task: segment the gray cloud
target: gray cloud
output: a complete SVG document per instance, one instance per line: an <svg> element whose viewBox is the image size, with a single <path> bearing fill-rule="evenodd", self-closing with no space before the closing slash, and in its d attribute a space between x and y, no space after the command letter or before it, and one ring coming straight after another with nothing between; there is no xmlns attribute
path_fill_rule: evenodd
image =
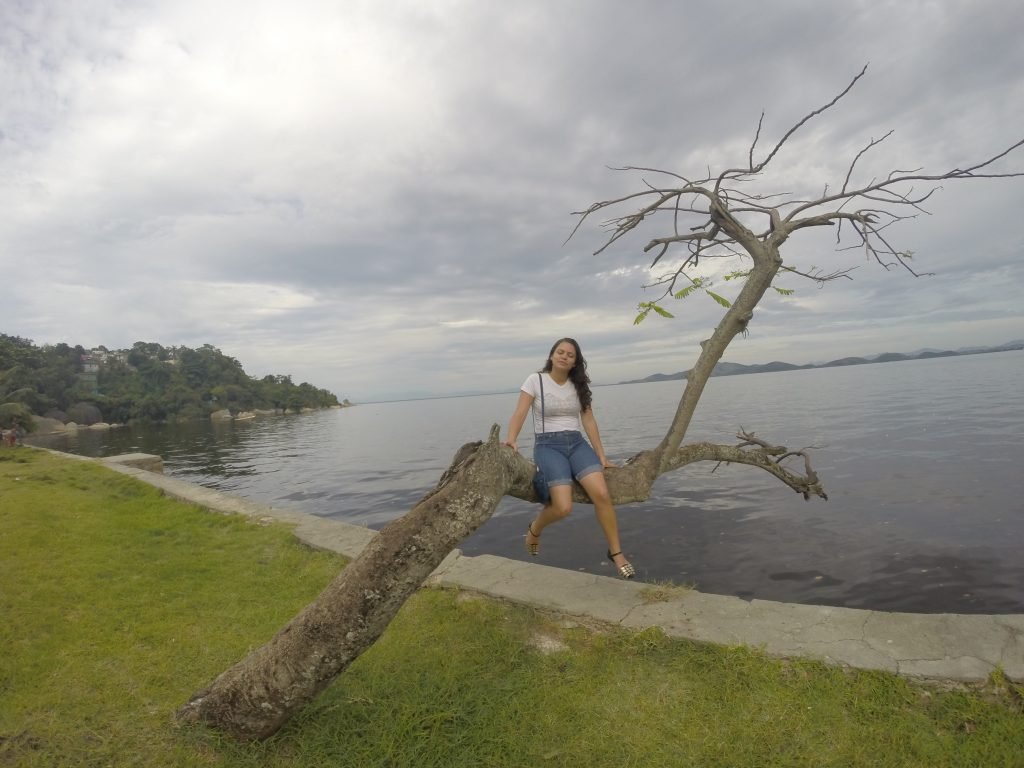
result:
<svg viewBox="0 0 1024 768"><path fill-rule="evenodd" d="M869 61L868 74L836 108L795 135L770 168L765 189L809 193L840 184L851 159L870 139L895 132L857 167L864 180L898 166L947 171L1016 142L1024 119L1024 50L1016 43L1015 3L642 2L404 3L117 3L108 3L8 2L0 10L0 245L7 301L4 329L37 341L127 346L141 339L173 344L215 343L256 374L288 373L356 399L514 389L559 335L580 337L597 381L608 382L689 367L717 319L718 306L706 298L673 305L677 318L632 325L635 303L649 298L645 231L596 256L603 235L595 220L564 244L576 221L570 212L642 188L644 176L607 169L630 164L698 174L743 162L763 110L762 152L797 120L835 95ZM894 348L997 343L1024 336L1024 317L1015 300L1024 286L1024 239L1014 225L1024 181L947 183L922 216L892 230L930 279L884 270L855 253L835 254L832 233L808 233L787 243L787 257L799 266L856 267L855 279L820 288L798 283L792 299L770 297L759 310L749 338L731 348L727 358L741 362L801 361ZM999 167L1022 168L1020 155Z"/></svg>

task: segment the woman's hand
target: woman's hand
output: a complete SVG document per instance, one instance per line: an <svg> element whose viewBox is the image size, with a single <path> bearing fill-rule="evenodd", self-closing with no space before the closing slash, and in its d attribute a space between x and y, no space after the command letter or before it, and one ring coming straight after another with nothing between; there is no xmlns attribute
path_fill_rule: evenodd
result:
<svg viewBox="0 0 1024 768"><path fill-rule="evenodd" d="M617 464L606 458L602 459L602 464L603 468L617 468Z"/></svg>
<svg viewBox="0 0 1024 768"><path fill-rule="evenodd" d="M534 400L533 396L523 391L520 391L516 408L510 420L506 433L507 437L502 443L512 448L518 452L516 440L525 421Z"/></svg>

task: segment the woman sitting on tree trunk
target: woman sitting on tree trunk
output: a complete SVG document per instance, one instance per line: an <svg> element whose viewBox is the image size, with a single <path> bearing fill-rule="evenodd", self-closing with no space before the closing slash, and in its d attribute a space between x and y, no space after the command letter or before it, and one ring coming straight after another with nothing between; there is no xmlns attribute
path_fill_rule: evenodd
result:
<svg viewBox="0 0 1024 768"><path fill-rule="evenodd" d="M534 461L543 476L543 484L538 490L543 499L545 489L549 494L538 516L528 527L525 541L528 553L535 556L539 553L540 535L545 527L569 515L572 508L572 483L574 478L584 488L594 505L596 516L608 543L607 555L623 578L634 578L635 570L622 553L616 515L604 476L604 468L614 466L605 455L591 403L592 399L586 362L576 340L564 337L555 343L541 372L531 375L522 385L517 405L509 423L505 443L518 451L516 440L532 406L535 432ZM580 432L581 424L590 440L589 445Z"/></svg>

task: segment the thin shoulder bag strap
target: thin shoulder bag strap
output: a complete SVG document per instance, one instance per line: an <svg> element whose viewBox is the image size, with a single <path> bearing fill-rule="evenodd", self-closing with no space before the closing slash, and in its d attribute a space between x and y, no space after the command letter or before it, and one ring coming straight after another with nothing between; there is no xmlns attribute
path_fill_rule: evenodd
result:
<svg viewBox="0 0 1024 768"><path fill-rule="evenodd" d="M542 413L542 433L546 431L545 414L544 391L542 373L538 372L538 377L540 388L541 397Z"/></svg>

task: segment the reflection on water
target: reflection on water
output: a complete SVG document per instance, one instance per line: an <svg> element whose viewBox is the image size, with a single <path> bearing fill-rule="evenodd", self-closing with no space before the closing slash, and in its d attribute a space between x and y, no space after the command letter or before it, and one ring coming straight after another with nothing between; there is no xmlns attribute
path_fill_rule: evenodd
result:
<svg viewBox="0 0 1024 768"><path fill-rule="evenodd" d="M1024 538L1024 511L1017 463L1024 420L1024 354L1011 352L886 364L716 378L709 384L688 438L730 443L741 424L775 443L815 447L814 460L831 500L807 502L766 474L750 467L694 465L658 479L650 502L619 508L624 547L643 579L695 584L702 591L753 598L907 611L978 613L1024 612L1024 570L1018 553ZM226 423L218 422L83 432L47 442L53 447L92 456L139 451L162 455L168 474L268 503L379 528L408 510L434 485L460 444L484 437L492 423L506 424L517 394L363 405L348 409ZM681 382L595 388L595 408L610 457L620 461L658 441L675 409ZM544 531L539 563L611 575L604 541L588 507L582 505L565 521ZM461 546L467 554L490 553L527 560L522 537L535 510L530 504L506 498L494 517Z"/></svg>

